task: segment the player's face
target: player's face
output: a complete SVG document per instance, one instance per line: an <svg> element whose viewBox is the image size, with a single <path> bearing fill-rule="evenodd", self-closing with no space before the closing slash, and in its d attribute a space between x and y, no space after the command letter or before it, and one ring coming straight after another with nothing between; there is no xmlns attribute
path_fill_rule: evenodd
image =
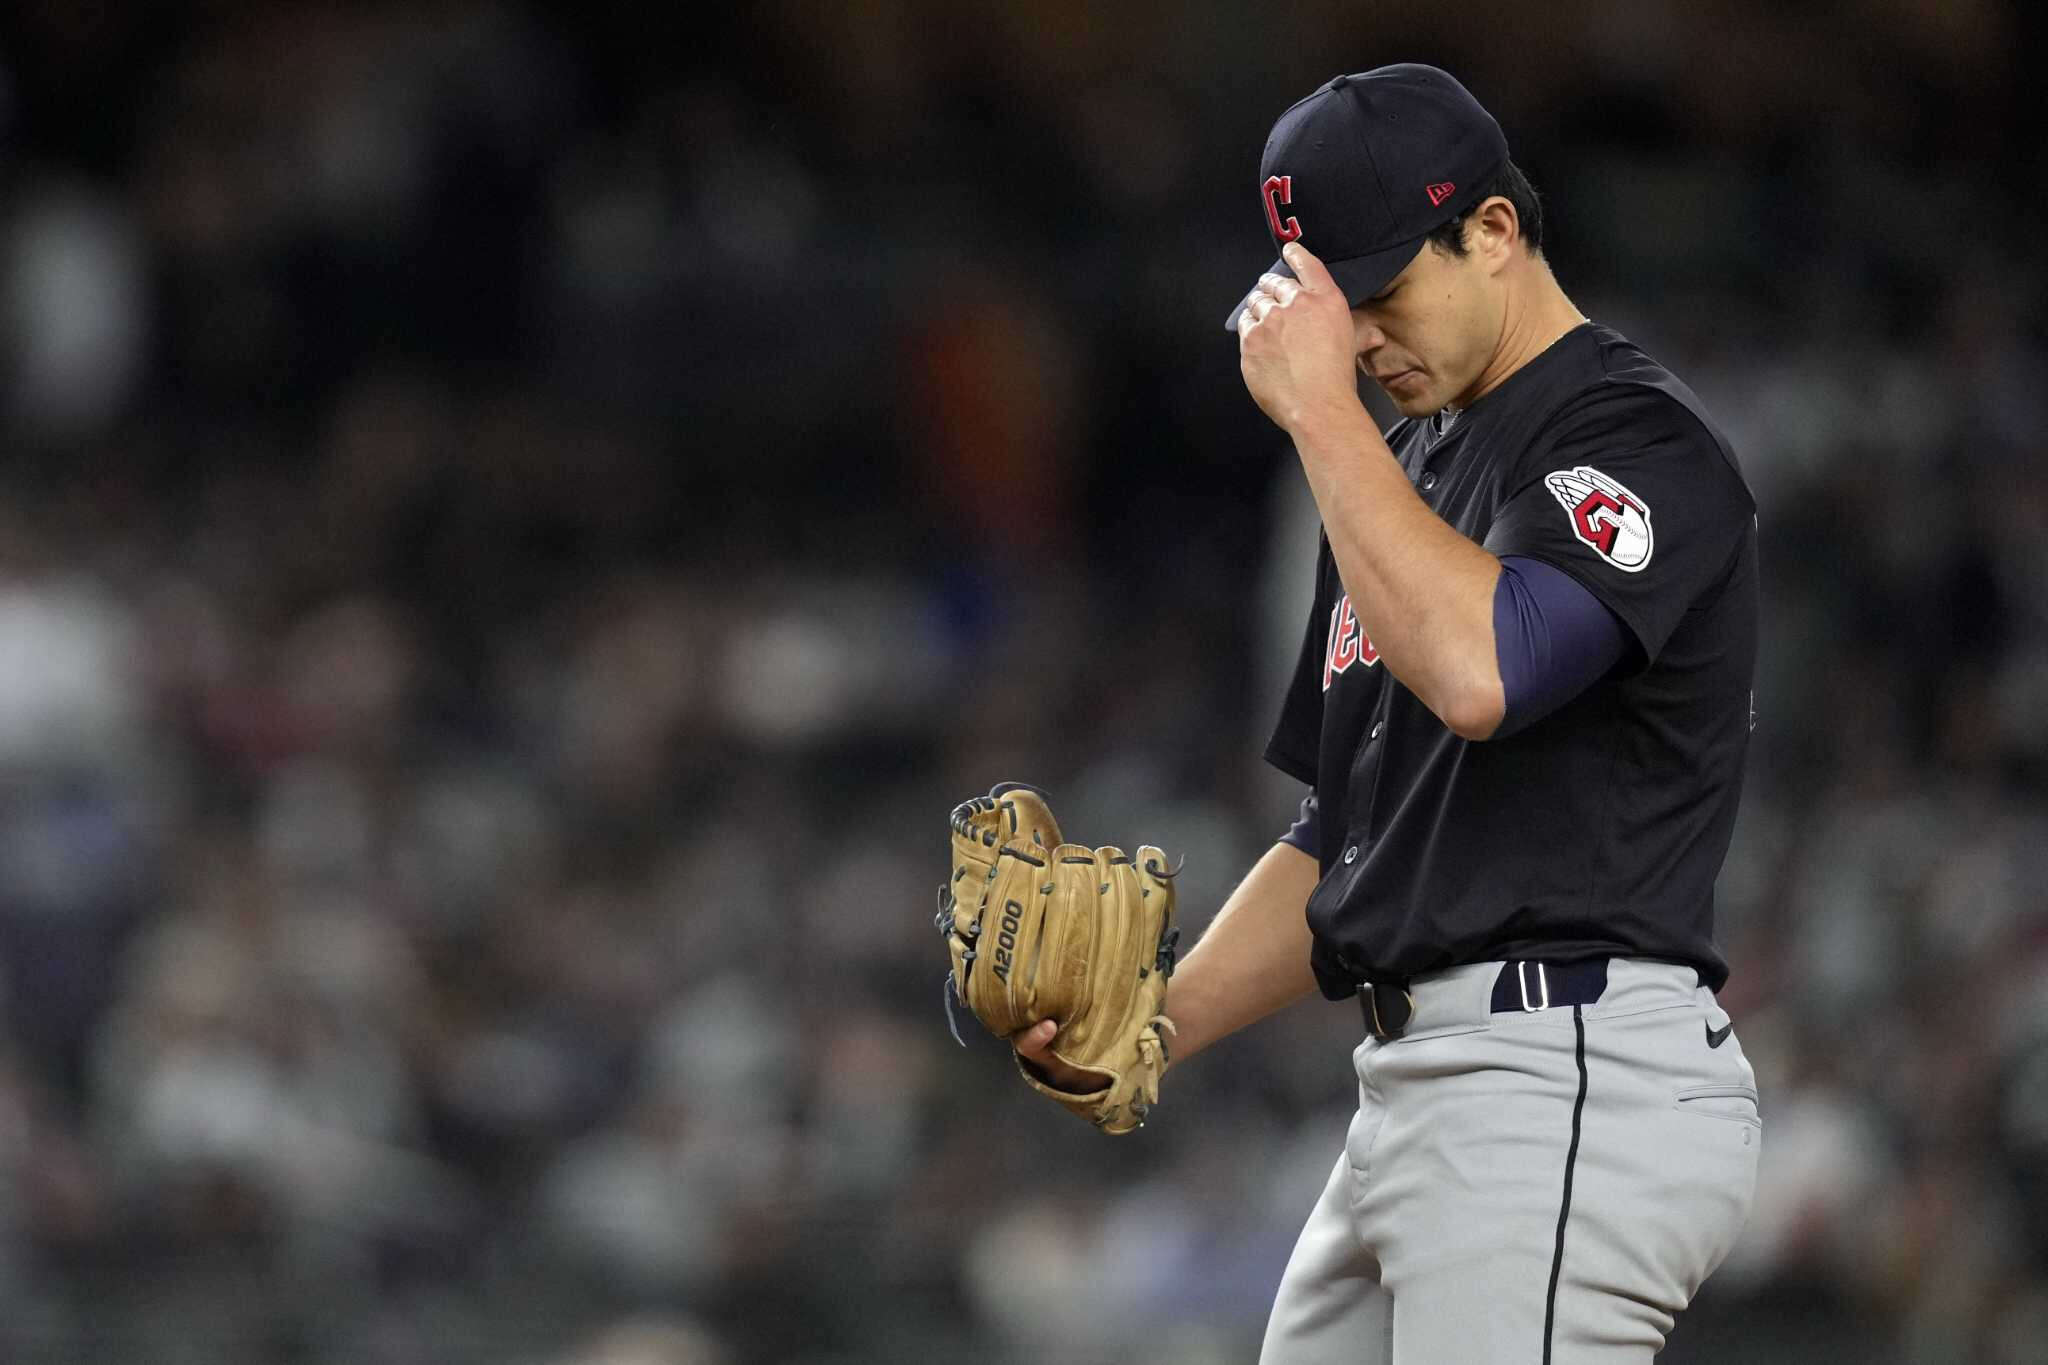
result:
<svg viewBox="0 0 2048 1365"><path fill-rule="evenodd" d="M1359 369L1373 378L1405 417L1425 416L1453 403L1462 406L1464 397L1476 386L1501 337L1504 304L1496 275L1487 269L1477 251L1459 258L1430 243L1382 292L1352 310Z"/></svg>

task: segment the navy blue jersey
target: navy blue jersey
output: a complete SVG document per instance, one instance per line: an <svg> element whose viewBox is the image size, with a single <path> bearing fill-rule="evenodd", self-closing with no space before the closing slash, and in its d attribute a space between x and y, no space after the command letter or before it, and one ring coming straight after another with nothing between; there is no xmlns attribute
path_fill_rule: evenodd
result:
<svg viewBox="0 0 2048 1365"><path fill-rule="evenodd" d="M1320 882L1308 905L1316 973L1326 995L1351 995L1360 979L1403 979L1464 962L1618 954L1688 962L1717 990L1728 972L1713 942L1713 887L1732 832L1752 718L1759 590L1754 501L1727 442L1687 387L1617 332L1584 323L1461 413L1396 423L1386 439L1422 498L1454 527L1495 554L1532 557L1569 574L1616 614L1631 636L1628 656L1604 677L1529 728L1499 740L1462 741L1383 667L1351 605L1325 537L1303 650L1266 758L1315 789L1321 812Z"/></svg>

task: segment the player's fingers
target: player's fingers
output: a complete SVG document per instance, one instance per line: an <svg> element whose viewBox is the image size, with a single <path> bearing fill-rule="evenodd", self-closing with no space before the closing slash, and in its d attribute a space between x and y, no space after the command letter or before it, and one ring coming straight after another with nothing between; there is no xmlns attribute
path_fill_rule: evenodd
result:
<svg viewBox="0 0 2048 1365"><path fill-rule="evenodd" d="M1270 294L1260 293L1253 298L1248 308L1255 322L1261 321L1275 308L1279 306L1279 302Z"/></svg>
<svg viewBox="0 0 2048 1365"><path fill-rule="evenodd" d="M1066 1068L1050 1052L1051 1043L1057 1031L1056 1021L1044 1020L1031 1027L1012 1034L1012 1043L1018 1055L1044 1078L1050 1079L1056 1085L1060 1084L1059 1074Z"/></svg>
<svg viewBox="0 0 2048 1365"><path fill-rule="evenodd" d="M1298 242L1290 242L1283 249L1283 257L1294 272L1301 288L1309 292L1316 293L1335 290L1335 284L1322 262Z"/></svg>
<svg viewBox="0 0 2048 1365"><path fill-rule="evenodd" d="M1284 305L1292 296L1300 292L1301 287L1299 281L1289 277L1267 272L1260 277L1258 290L1273 297Z"/></svg>
<svg viewBox="0 0 2048 1365"><path fill-rule="evenodd" d="M1013 1034L1012 1041L1018 1055L1034 1069L1040 1079L1058 1089L1077 1094L1093 1093L1109 1083L1104 1077L1068 1066L1050 1052L1051 1043L1057 1031L1056 1022L1046 1019L1030 1028Z"/></svg>
<svg viewBox="0 0 2048 1365"><path fill-rule="evenodd" d="M1014 1034L1012 1041L1017 1050L1027 1058L1035 1061L1043 1059L1057 1030L1057 1024L1051 1020L1044 1020L1031 1027Z"/></svg>

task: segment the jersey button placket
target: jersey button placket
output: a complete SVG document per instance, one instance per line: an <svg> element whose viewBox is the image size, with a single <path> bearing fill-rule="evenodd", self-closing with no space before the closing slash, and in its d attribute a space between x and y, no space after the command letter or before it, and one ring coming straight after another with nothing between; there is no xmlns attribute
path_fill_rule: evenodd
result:
<svg viewBox="0 0 2048 1365"><path fill-rule="evenodd" d="M1432 469L1424 469L1419 481L1419 487L1426 492L1433 490L1437 483L1437 473Z"/></svg>

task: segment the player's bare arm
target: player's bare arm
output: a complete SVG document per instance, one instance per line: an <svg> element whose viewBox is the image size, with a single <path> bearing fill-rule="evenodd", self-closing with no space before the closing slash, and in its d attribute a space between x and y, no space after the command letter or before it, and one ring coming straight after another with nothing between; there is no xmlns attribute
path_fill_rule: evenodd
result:
<svg viewBox="0 0 2048 1365"><path fill-rule="evenodd" d="M1494 637L1494 596L1501 569L1496 557L1450 527L1417 496L1357 395L1357 372L1371 374L1410 416L1443 402L1467 403L1486 392L1582 318L1542 267L1517 248L1513 207L1494 199L1474 215L1468 257L1453 262L1427 247L1379 295L1353 310L1321 262L1297 242L1282 250L1297 279L1265 274L1238 320L1242 373L1255 401L1292 437L1317 502L1345 587L1380 656L1395 675L1458 736L1484 740L1500 726L1506 705ZM1403 323L1427 309L1460 322L1419 341Z"/></svg>
<svg viewBox="0 0 2048 1365"><path fill-rule="evenodd" d="M1495 658L1492 603L1500 568L1497 558L1450 528L1417 496L1357 395L1356 340L1352 313L1316 258L1293 242L1283 251L1298 280L1267 275L1240 320L1241 366L1247 387L1262 409L1293 438L1346 588L1385 666L1455 732L1467 739L1490 736L1505 712L1504 695Z"/></svg>
<svg viewBox="0 0 2048 1365"><path fill-rule="evenodd" d="M1313 993L1316 984L1309 962L1311 937L1304 911L1319 878L1317 861L1290 844L1280 843L1259 860L1228 899L1199 942L1179 966L1168 989L1166 1008L1177 1026L1171 1044L1171 1060L1176 1066L1211 1044ZM1012 1039L1021 1057L1039 1067L1055 1085L1078 1092L1090 1088L1091 1078L1059 1066L1047 1053L1057 1027L1048 1019Z"/></svg>
<svg viewBox="0 0 2048 1365"><path fill-rule="evenodd" d="M1180 968L1169 989L1169 1005L1180 1025L1173 1052L1175 1062L1184 1061L1209 1045L1300 1000L1316 989L1309 962L1311 936L1304 910L1320 876L1316 860L1290 844L1277 843L1258 861L1226 902Z"/></svg>

